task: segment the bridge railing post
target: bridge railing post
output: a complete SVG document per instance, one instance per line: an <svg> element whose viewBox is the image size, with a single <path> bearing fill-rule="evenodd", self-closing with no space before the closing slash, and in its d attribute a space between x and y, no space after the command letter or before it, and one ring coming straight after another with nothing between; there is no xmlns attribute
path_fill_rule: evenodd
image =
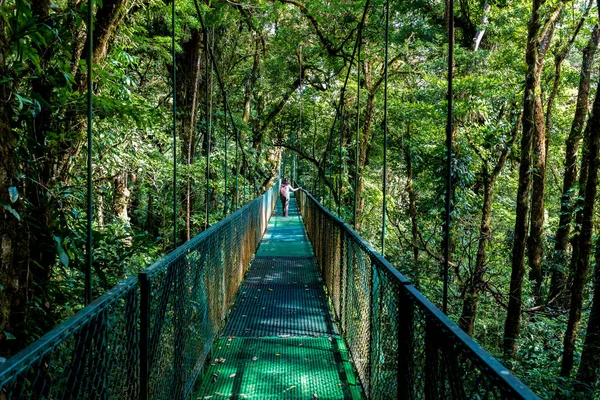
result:
<svg viewBox="0 0 600 400"><path fill-rule="evenodd" d="M375 397L374 390L378 384L377 379L377 374L374 365L377 365L381 341L381 329L379 303L380 294L379 279L376 271L375 260L369 257L369 288L368 305L367 309L369 314L369 328L365 334L367 337L369 362L367 366L365 377L368 377L368 382L363 382L365 391L368 397Z"/></svg>
<svg viewBox="0 0 600 400"><path fill-rule="evenodd" d="M138 279L140 284L140 346L139 350L140 358L140 379L139 396L140 400L148 400L149 396L149 374L150 370L149 365L149 340L150 322L149 320L150 302L151 291L147 273L143 272L138 275Z"/></svg>
<svg viewBox="0 0 600 400"><path fill-rule="evenodd" d="M414 303L408 297L403 286L396 292L397 310L397 342L398 346L397 359L397 398L407 399L409 400L414 398L414 345Z"/></svg>
<svg viewBox="0 0 600 400"><path fill-rule="evenodd" d="M440 389L443 389L444 383L440 376L439 343L440 338L434 323L430 318L426 318L425 337L425 400L434 400L439 399L441 394Z"/></svg>

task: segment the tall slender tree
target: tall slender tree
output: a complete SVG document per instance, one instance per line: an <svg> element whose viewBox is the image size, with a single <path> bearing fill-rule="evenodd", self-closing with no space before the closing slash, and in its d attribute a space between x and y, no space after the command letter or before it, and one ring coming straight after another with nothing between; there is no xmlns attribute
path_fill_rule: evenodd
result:
<svg viewBox="0 0 600 400"><path fill-rule="evenodd" d="M544 123L541 99L541 65L539 65L540 46L541 10L545 0L533 0L531 15L528 26L527 46L525 56L527 67L523 102L522 131L520 151L521 151L519 171L518 189L516 203L516 217L515 221L509 296L509 300L504 332L504 353L506 358L513 358L516 353L521 321L523 279L525 275L524 261L529 209L529 195L531 187L531 150L534 137L544 133Z"/></svg>

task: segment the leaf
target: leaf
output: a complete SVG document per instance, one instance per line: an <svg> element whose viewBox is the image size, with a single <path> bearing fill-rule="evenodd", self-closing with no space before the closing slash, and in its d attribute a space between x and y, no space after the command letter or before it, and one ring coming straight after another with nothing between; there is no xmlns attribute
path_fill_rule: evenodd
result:
<svg viewBox="0 0 600 400"><path fill-rule="evenodd" d="M29 99L23 97L16 93L15 94L19 102L19 106L18 109L21 110L23 109L24 104L32 104L32 101Z"/></svg>
<svg viewBox="0 0 600 400"><path fill-rule="evenodd" d="M5 334L7 340L14 340L17 338L14 335L9 332L5 331L2 332Z"/></svg>
<svg viewBox="0 0 600 400"><path fill-rule="evenodd" d="M12 214L16 218L20 221L21 220L20 216L17 212L17 211L12 208L9 204L2 202L0 202L0 203L4 209Z"/></svg>
<svg viewBox="0 0 600 400"><path fill-rule="evenodd" d="M12 186L8 188L8 190L9 194L11 203L15 203L18 199L19 197L17 188Z"/></svg>
<svg viewBox="0 0 600 400"><path fill-rule="evenodd" d="M61 263L66 267L68 267L69 263L69 257L67 253L65 251L60 242L60 238L56 237L55 236L55 240L57 241L57 250Z"/></svg>

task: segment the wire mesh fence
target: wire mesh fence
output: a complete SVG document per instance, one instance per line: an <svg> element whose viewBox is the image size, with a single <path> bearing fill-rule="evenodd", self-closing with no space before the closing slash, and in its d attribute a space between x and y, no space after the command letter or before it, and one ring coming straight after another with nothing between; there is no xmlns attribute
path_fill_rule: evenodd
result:
<svg viewBox="0 0 600 400"><path fill-rule="evenodd" d="M119 284L85 308L0 366L0 398L13 399L65 398L72 399L97 397L104 398L130 398L135 396L139 390L139 371L137 367L139 358L139 295L136 278L132 278Z"/></svg>
<svg viewBox="0 0 600 400"><path fill-rule="evenodd" d="M334 216L305 191L298 191L296 197L329 295L344 338L349 349L365 394L372 399L538 399L536 395L474 341L427 299L350 227Z"/></svg>
<svg viewBox="0 0 600 400"><path fill-rule="evenodd" d="M146 398L161 399L177 399L189 397L215 339L222 327L239 285L266 228L276 200L277 186L263 195L178 248L140 274L117 285L102 296L19 353L0 365L0 399L78 399L91 398L124 399Z"/></svg>

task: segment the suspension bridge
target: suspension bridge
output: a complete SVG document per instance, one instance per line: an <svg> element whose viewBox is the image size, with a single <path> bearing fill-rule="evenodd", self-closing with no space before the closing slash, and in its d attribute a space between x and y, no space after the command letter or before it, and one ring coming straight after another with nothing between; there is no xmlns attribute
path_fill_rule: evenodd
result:
<svg viewBox="0 0 600 400"><path fill-rule="evenodd" d="M242 207L237 210L176 249L138 275L121 282L99 298L91 301L91 169L88 161L88 275L86 285L87 306L0 366L0 399L74 399L91 398L114 399L447 399L534 399L538 397L457 326L347 224L324 207L308 191L298 191L290 204L290 217L283 217L278 199L278 184ZM88 64L88 151L92 150L92 52L91 31ZM239 138L214 58L209 47L205 48L213 66L236 137L236 163ZM452 101L448 103L448 169L451 165ZM360 35L369 4L367 0L350 64L360 55ZM387 23L386 19L386 43L384 132L387 136ZM344 93L350 72L349 67L334 122L342 119ZM177 155L174 151L173 196L176 200ZM174 237L177 242L177 207L174 203L173 219ZM173 1L173 56L175 61L175 5ZM384 215L382 240L385 240L385 165L384 161ZM173 98L173 123L176 127L177 103ZM452 76L449 72L449 100L452 100ZM327 152L334 152L332 135ZM88 27L93 25L90 5ZM445 215L450 215L448 195ZM198 8L199 21L207 31ZM173 65L173 86L177 82ZM177 138L173 128L174 150ZM453 63L450 50L449 69Z"/></svg>
<svg viewBox="0 0 600 400"><path fill-rule="evenodd" d="M175 250L137 276L124 281L0 366L0 393L5 398L210 399L310 399L433 399L538 398L527 387L462 331L352 229L328 211L307 192L297 192L288 217L282 217L275 187Z"/></svg>

